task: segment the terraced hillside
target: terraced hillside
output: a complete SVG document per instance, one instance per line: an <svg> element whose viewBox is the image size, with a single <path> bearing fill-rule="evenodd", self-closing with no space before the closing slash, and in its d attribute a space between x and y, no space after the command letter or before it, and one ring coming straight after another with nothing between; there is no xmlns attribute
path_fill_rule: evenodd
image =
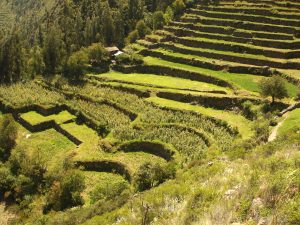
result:
<svg viewBox="0 0 300 225"><path fill-rule="evenodd" d="M281 1L263 0L232 1L226 0L211 4L197 4L191 8L177 21L172 21L162 29L126 47L125 52L142 56L143 64L129 65L117 62L110 72L101 74L86 74L81 82L74 84L59 76L46 79L41 78L8 86L0 85L0 123L7 114L11 114L19 126L16 146L11 153L12 157L5 166L17 165L19 158L32 159L34 172L37 160L43 161L42 178L47 191L35 195L22 189L22 183L15 187L14 191L25 191L17 203L22 215L16 215L16 224L184 224L226 224L241 223L258 224L261 218L273 224L296 224L298 217L291 209L299 202L299 152L292 142L299 139L298 130L299 105L296 101L300 76L300 3L296 0ZM78 171L84 177L85 185L82 192L71 197L82 197L81 206L59 210L50 201L60 194L64 183L55 180L59 170L66 167L70 162L72 170ZM270 106L270 101L259 94L261 79L277 74L282 77L289 96ZM265 143L273 127L278 121L278 142ZM295 109L286 114L284 110L292 104ZM261 203L258 210L253 205L259 197ZM14 194L6 192L7 198L13 198ZM286 194L287 190L291 190L292 194ZM281 218L284 223L277 223Z"/></svg>
<svg viewBox="0 0 300 225"><path fill-rule="evenodd" d="M299 34L300 24L299 20L300 16L299 3L286 1L286 5L280 1L222 1L213 5L207 5L199 4L197 7L189 9L187 13L178 21L171 22L163 31L157 31L156 35L152 35L141 41L137 47L142 55L147 56L146 61L148 64L161 65L166 61L174 63L186 65L204 69L198 71L229 82L237 86L242 85L240 81L236 81L237 75L243 76L249 78L255 83L255 77L249 75L267 76L275 72L287 77L296 82L299 78L297 72L300 67L300 43ZM252 91L257 90L253 87L242 86L243 88ZM228 76L226 72L230 73Z"/></svg>

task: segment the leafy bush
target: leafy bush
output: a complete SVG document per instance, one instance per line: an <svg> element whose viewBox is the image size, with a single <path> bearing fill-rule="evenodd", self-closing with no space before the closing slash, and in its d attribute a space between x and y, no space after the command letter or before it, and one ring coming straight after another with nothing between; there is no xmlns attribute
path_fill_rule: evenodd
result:
<svg viewBox="0 0 300 225"><path fill-rule="evenodd" d="M124 54L121 54L116 57L116 61L118 65L142 65L144 63L143 60L142 56L141 56L137 54L131 54L131 55L126 53L122 53Z"/></svg>
<svg viewBox="0 0 300 225"><path fill-rule="evenodd" d="M114 198L119 196L125 190L129 188L129 183L124 180L117 182L111 181L111 183L101 184L96 186L94 190L90 193L91 201L91 203L94 203L100 200L109 200L114 199Z"/></svg>
<svg viewBox="0 0 300 225"><path fill-rule="evenodd" d="M139 191L143 191L149 189L158 185L162 183L168 179L171 179L175 177L176 171L174 164L169 163L169 164L165 166L161 166L160 164L155 164L148 162L140 166L139 170L135 176L135 185L137 190Z"/></svg>
<svg viewBox="0 0 300 225"><path fill-rule="evenodd" d="M183 13L186 7L186 6L183 0L175 0L175 2L173 2L172 6L174 14L174 17L177 18Z"/></svg>
<svg viewBox="0 0 300 225"><path fill-rule="evenodd" d="M129 43L133 43L135 42L140 38L139 33L137 30L133 30L133 31L129 33L128 37L126 38L126 42Z"/></svg>
<svg viewBox="0 0 300 225"><path fill-rule="evenodd" d="M257 118L257 113L253 108L253 103L251 101L247 101L242 104L243 110L243 115L247 118L251 120L252 120Z"/></svg>
<svg viewBox="0 0 300 225"><path fill-rule="evenodd" d="M141 20L137 23L136 28L137 32L138 30L138 34L140 38L144 38L146 35L151 33L151 31L149 27L147 27L147 26L143 20Z"/></svg>
<svg viewBox="0 0 300 225"><path fill-rule="evenodd" d="M0 123L0 161L6 161L9 157L11 151L16 144L17 135L18 133L18 129L16 124L12 116L10 115L6 115Z"/></svg>
<svg viewBox="0 0 300 225"><path fill-rule="evenodd" d="M86 69L88 62L88 55L86 51L81 50L72 54L69 58L67 64L67 70L70 78L77 80L81 79Z"/></svg>
<svg viewBox="0 0 300 225"><path fill-rule="evenodd" d="M162 29L165 23L165 20L164 15L162 11L158 11L154 13L153 16L153 28L154 30L161 29Z"/></svg>

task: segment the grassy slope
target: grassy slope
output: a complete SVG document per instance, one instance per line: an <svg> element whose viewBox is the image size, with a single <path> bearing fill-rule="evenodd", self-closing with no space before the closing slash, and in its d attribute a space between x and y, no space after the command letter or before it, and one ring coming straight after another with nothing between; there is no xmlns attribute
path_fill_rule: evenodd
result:
<svg viewBox="0 0 300 225"><path fill-rule="evenodd" d="M180 109L193 111L209 116L226 121L230 125L233 127L237 127L243 139L245 139L249 138L253 135L253 131L251 129L251 121L247 120L247 119L240 115L234 114L234 113L215 109L192 105L171 100L155 97L151 97L147 99L149 101L159 105L162 106Z"/></svg>
<svg viewBox="0 0 300 225"><path fill-rule="evenodd" d="M57 114L52 115L48 116L44 116L34 111L30 111L32 112L25 113L21 115L21 117L31 124L34 125L47 121L53 120L58 124L64 123L65 122L76 118L75 116L71 114L67 111L63 111Z"/></svg>
<svg viewBox="0 0 300 225"><path fill-rule="evenodd" d="M259 92L259 89L258 82L264 77L260 76L253 75L247 74L243 74L231 73L220 71L215 71L187 65L183 64L175 63L151 57L145 57L144 59L146 64L151 65L153 65L168 66L173 68L182 69L194 72L202 73L211 76L216 77L223 80L226 80L232 83L237 87L241 89L244 89L251 92ZM286 83L287 88L290 96L295 97L297 94L297 90L298 88L294 85L287 82Z"/></svg>
<svg viewBox="0 0 300 225"><path fill-rule="evenodd" d="M279 128L278 130L278 134L281 135L287 134L290 131L296 129L300 130L300 109L296 109L289 113L289 114L287 118Z"/></svg>
<svg viewBox="0 0 300 225"><path fill-rule="evenodd" d="M169 88L184 89L188 89L198 91L208 91L217 90L226 91L227 89L219 86L202 82L195 81L173 77L148 74L138 74L134 73L130 74L125 74L117 72L112 72L108 73L102 74L99 76L117 81L120 81L133 82L137 84L148 85L152 85L164 87Z"/></svg>

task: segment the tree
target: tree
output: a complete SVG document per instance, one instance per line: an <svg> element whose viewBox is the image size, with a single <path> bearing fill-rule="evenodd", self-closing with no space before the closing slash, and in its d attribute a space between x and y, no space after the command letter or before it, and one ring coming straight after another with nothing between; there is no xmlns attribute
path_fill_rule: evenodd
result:
<svg viewBox="0 0 300 225"><path fill-rule="evenodd" d="M154 13L153 16L153 28L154 30L161 29L162 29L165 23L164 15L162 11L158 11Z"/></svg>
<svg viewBox="0 0 300 225"><path fill-rule="evenodd" d="M87 48L89 62L92 66L97 67L102 67L106 69L108 69L110 62L110 58L109 54L105 48L99 43L94 43L96 44L93 44Z"/></svg>
<svg viewBox="0 0 300 225"><path fill-rule="evenodd" d="M288 97L287 89L286 89L284 80L281 77L277 76L273 76L271 77L262 79L259 84L260 90L261 95L266 97L271 96L272 98L272 104L274 103L276 98L281 99L285 97Z"/></svg>
<svg viewBox="0 0 300 225"><path fill-rule="evenodd" d="M46 73L49 74L53 75L54 74L62 71L62 67L65 63L65 57L66 53L64 47L65 45L62 39L61 33L62 33L60 29L54 26L52 27L51 27L45 39L43 52L45 65L46 67Z"/></svg>
<svg viewBox="0 0 300 225"><path fill-rule="evenodd" d="M21 80L25 73L26 68L25 66L24 49L18 33L14 33L4 44L2 50L2 59L0 63L0 82L9 83L15 82Z"/></svg>
<svg viewBox="0 0 300 225"><path fill-rule="evenodd" d="M183 0L176 0L172 5L172 6L174 13L175 18L178 18L183 12L186 7L185 2L184 4Z"/></svg>
<svg viewBox="0 0 300 225"><path fill-rule="evenodd" d="M88 63L88 55L86 51L84 50L80 50L80 51L73 53L69 58L67 64L67 69L69 77L76 80L79 80L84 73L86 67Z"/></svg>

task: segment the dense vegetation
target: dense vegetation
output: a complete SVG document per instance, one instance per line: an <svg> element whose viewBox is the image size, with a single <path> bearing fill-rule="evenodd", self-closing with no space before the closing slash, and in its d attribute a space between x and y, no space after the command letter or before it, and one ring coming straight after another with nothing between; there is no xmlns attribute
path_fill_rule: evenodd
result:
<svg viewBox="0 0 300 225"><path fill-rule="evenodd" d="M188 224L251 224L298 225L300 220L299 205L299 158L299 113L300 5L298 0L217 1L213 0L59 0L29 1L6 0L0 3L0 216L0 224L56 224L60 225L77 224ZM114 57L109 50L112 45L125 52Z"/></svg>

